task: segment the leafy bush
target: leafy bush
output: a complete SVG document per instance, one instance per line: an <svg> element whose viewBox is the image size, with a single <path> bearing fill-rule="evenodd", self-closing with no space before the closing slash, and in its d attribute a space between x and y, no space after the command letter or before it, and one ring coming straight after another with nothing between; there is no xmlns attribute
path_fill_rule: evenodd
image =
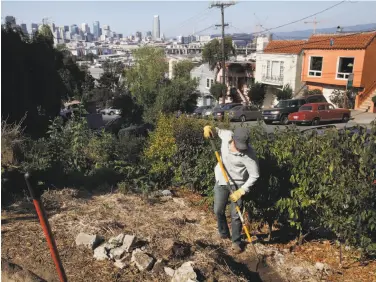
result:
<svg viewBox="0 0 376 282"><path fill-rule="evenodd" d="M223 92L226 91L227 91L227 87L224 85L220 83L214 83L213 85L212 83L210 90L210 94L217 100L219 100L222 96L223 98Z"/></svg>
<svg viewBox="0 0 376 282"><path fill-rule="evenodd" d="M303 94L304 96L317 95L321 95L323 94L321 90L319 89L314 89L312 90L305 90Z"/></svg>
<svg viewBox="0 0 376 282"><path fill-rule="evenodd" d="M266 92L265 84L264 86L262 83L256 82L252 84L248 92L248 95L251 102L260 108L263 104L265 98Z"/></svg>
<svg viewBox="0 0 376 282"><path fill-rule="evenodd" d="M291 99L293 97L293 93L292 89L289 84L287 84L283 86L282 90L278 90L276 96L278 101L283 100Z"/></svg>
<svg viewBox="0 0 376 282"><path fill-rule="evenodd" d="M346 91L344 91L336 89L335 91L334 89L330 96L330 101L337 106L341 108L354 108L355 103L355 99L352 97L352 93L350 90Z"/></svg>

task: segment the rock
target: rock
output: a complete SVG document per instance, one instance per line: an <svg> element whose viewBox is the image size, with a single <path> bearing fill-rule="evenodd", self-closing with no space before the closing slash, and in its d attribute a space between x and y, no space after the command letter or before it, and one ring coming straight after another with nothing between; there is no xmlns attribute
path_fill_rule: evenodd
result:
<svg viewBox="0 0 376 282"><path fill-rule="evenodd" d="M106 245L102 245L98 247L94 250L94 258L97 260L102 261L100 260L105 260L109 259L108 252L108 251L105 246Z"/></svg>
<svg viewBox="0 0 376 282"><path fill-rule="evenodd" d="M130 264L129 260L130 256L130 254L128 254L121 259L116 259L114 263L115 266L121 269L123 269L129 265Z"/></svg>
<svg viewBox="0 0 376 282"><path fill-rule="evenodd" d="M180 267L175 271L172 279L171 282L180 282L197 281L197 275L192 266L193 262L189 261L182 264L182 266Z"/></svg>
<svg viewBox="0 0 376 282"><path fill-rule="evenodd" d="M79 233L76 238L76 245L78 246L83 245L91 249L95 249L103 240L100 236L83 233Z"/></svg>
<svg viewBox="0 0 376 282"><path fill-rule="evenodd" d="M158 259L160 260L156 260L158 261L154 264L152 272L158 274L156 273L161 273L163 270L163 263L162 259Z"/></svg>
<svg viewBox="0 0 376 282"><path fill-rule="evenodd" d="M189 245L187 243L181 242L177 242L171 239L172 238L168 238L164 240L163 241L163 254L164 258L169 259L174 257L175 258L183 258L187 256L191 253L191 249Z"/></svg>
<svg viewBox="0 0 376 282"><path fill-rule="evenodd" d="M183 199L181 198L173 198L173 201L178 204L184 207L186 206L186 205Z"/></svg>
<svg viewBox="0 0 376 282"><path fill-rule="evenodd" d="M324 264L320 262L316 262L315 267L317 270L322 271L324 270L325 266Z"/></svg>
<svg viewBox="0 0 376 282"><path fill-rule="evenodd" d="M169 267L164 267L164 270L167 275L171 277L173 277L175 272L175 270Z"/></svg>
<svg viewBox="0 0 376 282"><path fill-rule="evenodd" d="M134 245L136 238L135 236L131 235L125 235L122 243L126 250L126 252L131 252L134 246Z"/></svg>
<svg viewBox="0 0 376 282"><path fill-rule="evenodd" d="M167 197L167 196L171 196L172 198L173 195L171 191L169 190L164 190L160 193L164 196Z"/></svg>
<svg viewBox="0 0 376 282"><path fill-rule="evenodd" d="M114 248L109 251L109 254L110 258L117 260L121 259L125 253L126 253L128 248L126 246L122 245L122 246Z"/></svg>
<svg viewBox="0 0 376 282"><path fill-rule="evenodd" d="M137 249L133 251L132 255L131 262L134 262L137 267L140 271L149 270L151 269L153 265L154 259L145 253L144 253L139 249Z"/></svg>
<svg viewBox="0 0 376 282"><path fill-rule="evenodd" d="M118 236L110 238L108 242L110 244L114 246L115 247L121 246L123 244L123 240L125 235L123 234L119 234Z"/></svg>

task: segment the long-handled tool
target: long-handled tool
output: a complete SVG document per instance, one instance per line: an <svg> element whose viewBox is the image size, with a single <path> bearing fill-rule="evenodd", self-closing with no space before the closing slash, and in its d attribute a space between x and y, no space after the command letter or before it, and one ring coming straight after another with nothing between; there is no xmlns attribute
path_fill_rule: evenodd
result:
<svg viewBox="0 0 376 282"><path fill-rule="evenodd" d="M47 241L51 254L53 260L58 273L59 278L61 282L66 282L67 278L61 261L59 255L53 235L44 209L39 196L35 193L33 188L30 182L30 174L26 173L24 176L28 189L33 200L34 205L44 233Z"/></svg>
<svg viewBox="0 0 376 282"><path fill-rule="evenodd" d="M226 171L222 161L219 153L216 147L213 136L210 136L209 140L210 140L211 145L216 157L219 164L220 168L230 192L234 192L230 183L229 178ZM250 234L247 227L239 206L238 203L235 203L235 208L237 212L242 223L243 229L246 235L248 241L252 246L256 256L258 260L258 264L256 266L256 271L257 271L259 263L260 263L260 258L251 238Z"/></svg>

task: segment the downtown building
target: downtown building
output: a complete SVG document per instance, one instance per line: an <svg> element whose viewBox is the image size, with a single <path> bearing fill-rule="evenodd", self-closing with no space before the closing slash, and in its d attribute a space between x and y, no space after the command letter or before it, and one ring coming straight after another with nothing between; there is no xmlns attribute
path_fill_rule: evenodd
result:
<svg viewBox="0 0 376 282"><path fill-rule="evenodd" d="M158 15L156 15L154 16L153 25L153 39L156 40L160 38L160 20Z"/></svg>

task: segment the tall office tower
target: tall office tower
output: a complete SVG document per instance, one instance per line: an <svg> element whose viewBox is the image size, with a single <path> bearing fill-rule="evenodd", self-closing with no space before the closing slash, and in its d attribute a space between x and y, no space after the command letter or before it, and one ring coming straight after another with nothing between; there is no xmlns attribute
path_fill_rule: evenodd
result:
<svg viewBox="0 0 376 282"><path fill-rule="evenodd" d="M142 37L142 33L139 31L138 30L135 34L136 37L141 39Z"/></svg>
<svg viewBox="0 0 376 282"><path fill-rule="evenodd" d="M160 20L158 15L156 15L154 16L153 25L153 37L154 41L155 39L159 39L160 37Z"/></svg>
<svg viewBox="0 0 376 282"><path fill-rule="evenodd" d="M51 32L55 32L56 28L54 23L52 23L48 24L49 28L50 26Z"/></svg>
<svg viewBox="0 0 376 282"><path fill-rule="evenodd" d="M81 29L83 33L85 33L89 32L88 29L88 24L86 23L82 23L81 25Z"/></svg>
<svg viewBox="0 0 376 282"><path fill-rule="evenodd" d="M72 26L71 24L71 33L72 35L79 34L79 30L77 25L73 24Z"/></svg>
<svg viewBox="0 0 376 282"><path fill-rule="evenodd" d="M103 30L110 30L110 26L108 25L103 25Z"/></svg>
<svg viewBox="0 0 376 282"><path fill-rule="evenodd" d="M151 31L147 31L146 34L147 37L152 37L152 32Z"/></svg>
<svg viewBox="0 0 376 282"><path fill-rule="evenodd" d="M69 31L69 27L70 26L66 25L64 27L64 32L65 32Z"/></svg>
<svg viewBox="0 0 376 282"><path fill-rule="evenodd" d="M20 25L22 31L25 35L28 34L27 25L23 23Z"/></svg>
<svg viewBox="0 0 376 282"><path fill-rule="evenodd" d="M94 38L97 39L99 38L101 34L100 33L100 25L99 21L95 21L93 24L93 30Z"/></svg>

